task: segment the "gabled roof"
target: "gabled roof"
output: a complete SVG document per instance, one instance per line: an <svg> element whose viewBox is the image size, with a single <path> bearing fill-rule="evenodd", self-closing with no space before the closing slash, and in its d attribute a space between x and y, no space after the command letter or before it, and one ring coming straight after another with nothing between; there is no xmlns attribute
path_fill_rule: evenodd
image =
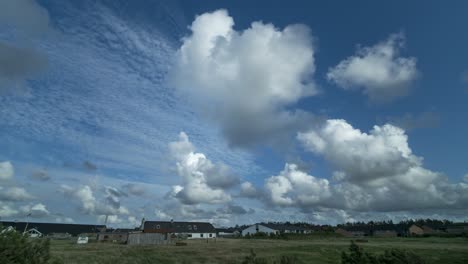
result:
<svg viewBox="0 0 468 264"><path fill-rule="evenodd" d="M26 231L29 233L32 233L43 234L35 228L32 228Z"/></svg>
<svg viewBox="0 0 468 264"><path fill-rule="evenodd" d="M283 231L288 230L293 231L300 230L298 231L309 230L305 228L300 226L283 224L269 223L261 223L261 225L268 227L274 230Z"/></svg>
<svg viewBox="0 0 468 264"><path fill-rule="evenodd" d="M394 231L398 233L405 233L407 229L406 226L397 224L395 225L387 224L383 224L381 225L364 225L346 226L342 226L341 228L349 232L359 232L370 233L378 231Z"/></svg>
<svg viewBox="0 0 468 264"><path fill-rule="evenodd" d="M127 228L115 228L117 229L112 228L108 228L107 230L106 228L106 233L127 233L132 232L139 231L139 228L135 228L131 229Z"/></svg>
<svg viewBox="0 0 468 264"><path fill-rule="evenodd" d="M96 225L74 224L47 223L28 222L28 229L32 229L32 228L36 229L40 232L45 235L52 233L68 233L75 236L82 233L96 233L106 227L105 225ZM18 222L4 221L0 223L0 225L6 227L10 226L19 232L23 232L26 226L26 222Z"/></svg>
<svg viewBox="0 0 468 264"><path fill-rule="evenodd" d="M236 231L237 230L226 228L215 228L216 232L221 233L219 232L228 233L232 233Z"/></svg>
<svg viewBox="0 0 468 264"><path fill-rule="evenodd" d="M216 233L216 231L212 224L205 222L186 222L164 221L145 221L144 226L144 232L156 232L179 233Z"/></svg>

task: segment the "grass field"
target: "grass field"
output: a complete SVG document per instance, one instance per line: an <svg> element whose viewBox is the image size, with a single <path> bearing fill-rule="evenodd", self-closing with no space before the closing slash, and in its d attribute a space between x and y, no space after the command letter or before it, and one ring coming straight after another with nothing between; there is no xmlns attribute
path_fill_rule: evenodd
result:
<svg viewBox="0 0 468 264"><path fill-rule="evenodd" d="M350 240L345 238L311 238L304 240L280 240L258 239L220 239L208 241L202 240L189 240L187 246L176 246L172 245L158 246L131 246L107 243L92 243L85 245L74 244L75 241L52 241L51 247L52 255L61 259L66 263L74 264L113 263L204 263L241 263L244 257L248 255L252 249L256 252L257 256L272 259L276 259L281 256L296 256L299 263L340 263L340 253L348 248ZM437 238L429 237L427 238L370 238L367 243L360 243L365 249L371 252L382 252L387 249L398 248L412 251L425 258L428 263L441 264L468 264L468 238Z"/></svg>

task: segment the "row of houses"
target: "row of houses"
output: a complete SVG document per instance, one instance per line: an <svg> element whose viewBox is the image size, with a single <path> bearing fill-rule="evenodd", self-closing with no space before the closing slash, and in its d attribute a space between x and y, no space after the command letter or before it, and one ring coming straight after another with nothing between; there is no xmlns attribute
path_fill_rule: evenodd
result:
<svg viewBox="0 0 468 264"><path fill-rule="evenodd" d="M82 234L96 234L107 229L105 225L78 224L47 223L33 222L27 222L5 221L0 221L0 225L6 228L13 229L19 232L24 232L28 234L32 237L39 237L46 236L54 238L61 238L81 235Z"/></svg>
<svg viewBox="0 0 468 264"><path fill-rule="evenodd" d="M144 221L139 228L131 229L110 229L103 225L62 224L54 223L16 222L0 222L0 225L5 227L9 230L14 230L26 234L30 237L41 237L45 236L53 238L69 238L73 236L79 236L78 242L87 243L89 239L101 242L108 242L134 244L168 244L177 239L212 239L217 237L217 232L212 224L204 222L186 222L164 221Z"/></svg>
<svg viewBox="0 0 468 264"><path fill-rule="evenodd" d="M309 227L290 224L268 223L259 223L242 228L223 228L215 229L212 224L205 222L152 221L142 221L142 225L138 228L130 229L111 229L103 225L70 224L22 222L0 222L0 225L19 232L23 232L27 234L31 237L39 237L46 236L57 239L65 239L74 236L78 236L87 242L88 238L103 242L125 243L130 245L143 244L169 244L178 239L214 239L218 237L234 237L255 235L259 233L271 235L272 234L309 234L320 229L316 229ZM449 234L455 235L468 234L468 224L461 223L440 227L418 226L414 224L407 226L399 224L342 226L335 229L336 233L349 237L375 236L386 237Z"/></svg>
<svg viewBox="0 0 468 264"><path fill-rule="evenodd" d="M241 231L241 235L244 236L254 235L260 233L271 235L286 234L308 234L313 232L312 229L294 225L290 225L273 223L257 223L246 228Z"/></svg>
<svg viewBox="0 0 468 264"><path fill-rule="evenodd" d="M63 224L54 223L16 222L0 222L1 225L12 228L20 232L25 232L31 237L37 237L46 236L54 238L68 238L72 236L85 236L98 241L107 242L127 243L130 241L147 241L146 237L160 241L168 241L176 239L213 239L219 237L234 237L252 235L257 233L276 234L288 233L303 234L312 233L312 229L294 225L271 223L259 223L243 228L221 228L215 229L212 224L205 222L189 222L167 221L143 221L139 228L131 229L114 229L108 228L104 225Z"/></svg>
<svg viewBox="0 0 468 264"><path fill-rule="evenodd" d="M412 236L435 235L459 235L468 234L468 224L463 223L459 223L446 226L431 227L427 225L420 226L413 224L409 226L403 225L368 225L356 226L340 227L334 230L335 232L344 236L351 237L373 236L384 237L403 237Z"/></svg>

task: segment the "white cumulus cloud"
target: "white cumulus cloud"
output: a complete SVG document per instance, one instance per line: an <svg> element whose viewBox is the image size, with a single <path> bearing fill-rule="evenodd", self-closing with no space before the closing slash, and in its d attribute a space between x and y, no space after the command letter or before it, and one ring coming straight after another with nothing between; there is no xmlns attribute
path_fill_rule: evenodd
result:
<svg viewBox="0 0 468 264"><path fill-rule="evenodd" d="M20 207L20 211L23 212L24 215L27 215L34 218L39 218L44 217L49 215L50 213L45 205L41 203L39 203L35 204L25 205Z"/></svg>
<svg viewBox="0 0 468 264"><path fill-rule="evenodd" d="M116 189L112 187L108 187L104 188L104 195L103 199L96 198L95 194L91 187L87 185L82 186L76 189L66 185L62 185L61 190L65 196L70 197L77 201L80 205L80 209L86 214L101 215L129 215L129 210L125 207L121 205L119 195L120 194Z"/></svg>
<svg viewBox="0 0 468 264"><path fill-rule="evenodd" d="M296 129L302 125L301 120L310 116L302 112L290 112L283 109L288 105L296 103L300 98L316 94L318 90L311 79L315 70L314 61L314 51L310 31L305 25L291 25L279 30L273 25L260 22L253 22L250 28L240 31L233 30L234 22L225 9L197 16L190 27L192 34L183 39L183 44L178 52L176 64L172 71L172 78L179 91L188 95L191 101L197 101L201 111L218 122L231 144L245 146L274 138Z"/></svg>
<svg viewBox="0 0 468 264"><path fill-rule="evenodd" d="M259 190L250 182L243 182L240 186L240 195L241 197L252 198L257 198L260 194Z"/></svg>
<svg viewBox="0 0 468 264"><path fill-rule="evenodd" d="M33 196L27 192L24 188L18 187L13 187L5 188L0 186L0 200L3 201L24 201L29 200L33 198Z"/></svg>
<svg viewBox="0 0 468 264"><path fill-rule="evenodd" d="M14 168L11 162L10 161L6 161L4 162L0 162L0 180L8 180L13 178L14 174Z"/></svg>
<svg viewBox="0 0 468 264"><path fill-rule="evenodd" d="M195 148L189 140L188 136L182 131L179 136L179 140L169 144L169 148L172 156L176 162L176 168L178 175L182 177L183 182L183 186L174 186L170 194L186 204L209 203L222 203L231 200L231 196L224 190L239 183L238 177L234 176L225 165L219 164L214 164L202 153L195 152Z"/></svg>
<svg viewBox="0 0 468 264"><path fill-rule="evenodd" d="M364 133L359 130L354 128L344 120L329 120L320 128L311 130L307 132L298 134L298 139L305 147L309 151L322 155L330 162L345 173L347 180L354 182L379 180L377 179L403 174L407 172L411 167L420 166L422 159L414 155L408 145L408 137L402 129L391 125L376 126L368 133Z"/></svg>
<svg viewBox="0 0 468 264"><path fill-rule="evenodd" d="M19 211L11 206L11 205L4 203L0 201L0 217L3 218L7 218L12 217L18 215Z"/></svg>
<svg viewBox="0 0 468 264"><path fill-rule="evenodd" d="M328 180L314 177L298 169L297 165L293 164L286 164L284 170L277 176L273 176L267 179L265 183L265 187L269 193L269 197L274 204L284 206L298 205L299 206L307 206L320 205L323 201L331 196Z"/></svg>
<svg viewBox="0 0 468 264"><path fill-rule="evenodd" d="M315 201L319 201L318 205L328 208L355 210L362 211L369 210L384 211L415 210L448 208L452 210L460 209L468 199L467 191L468 185L464 183L451 184L447 177L440 173L429 170L423 167L422 158L413 154L408 144L408 137L402 129L391 125L375 126L368 134L353 127L344 120L329 120L321 126L304 133L298 133L298 139L308 151L324 157L336 170L333 176L336 183L329 185L323 185L323 190L328 191L333 199L316 200L317 191L308 197ZM272 195L270 200L279 205L297 205L295 197L304 192L283 177L276 176L269 179L266 185ZM303 208L305 203L299 203ZM299 186L308 186L303 183Z"/></svg>
<svg viewBox="0 0 468 264"><path fill-rule="evenodd" d="M334 67L329 69L327 76L328 79L344 89L362 89L365 94L373 101L378 102L383 102L390 101L407 94L412 83L417 78L418 72L416 66L416 58L412 57L407 58L399 56L400 49L404 46L405 41L404 34L393 34L385 41L379 43L371 47L365 47L358 50L356 55L351 56L344 60Z"/></svg>

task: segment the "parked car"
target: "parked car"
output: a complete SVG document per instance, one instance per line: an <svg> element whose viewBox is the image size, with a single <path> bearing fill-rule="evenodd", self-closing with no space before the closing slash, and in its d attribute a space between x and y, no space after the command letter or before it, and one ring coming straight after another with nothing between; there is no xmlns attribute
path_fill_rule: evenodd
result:
<svg viewBox="0 0 468 264"><path fill-rule="evenodd" d="M87 236L79 236L77 240L77 244L87 244L89 239Z"/></svg>

